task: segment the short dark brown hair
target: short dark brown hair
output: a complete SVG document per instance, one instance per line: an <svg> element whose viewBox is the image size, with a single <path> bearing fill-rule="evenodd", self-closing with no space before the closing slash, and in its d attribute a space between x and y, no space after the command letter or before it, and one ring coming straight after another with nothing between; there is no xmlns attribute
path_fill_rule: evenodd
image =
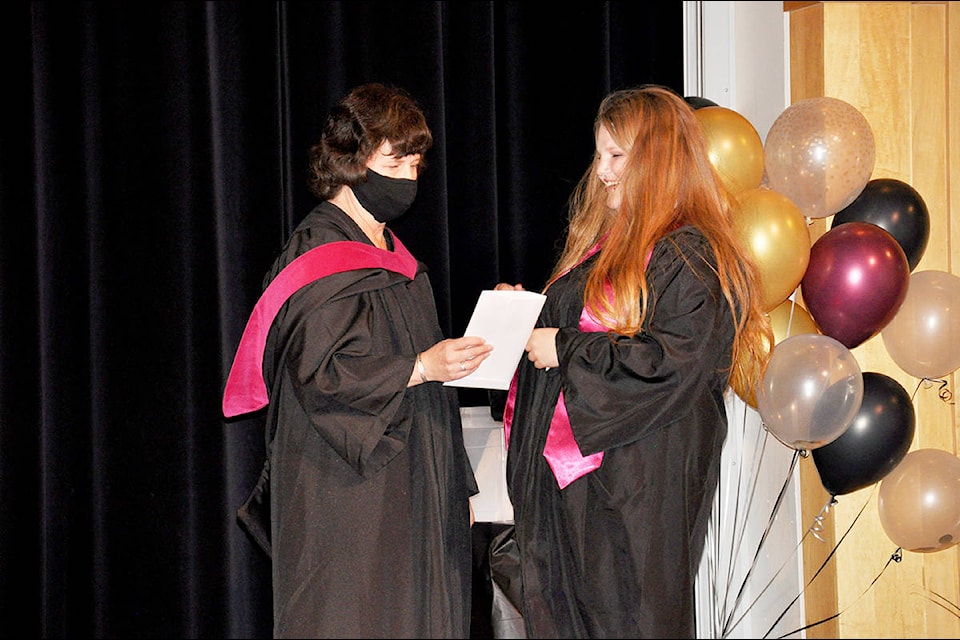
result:
<svg viewBox="0 0 960 640"><path fill-rule="evenodd" d="M322 200L333 198L344 185L355 186L366 180L366 162L385 141L389 141L397 157L418 154L423 156L432 145L433 139L422 111L414 99L405 90L378 83L370 83L356 87L331 110L319 141L310 148L308 186L312 193ZM420 168L425 167L425 161L421 159Z"/></svg>

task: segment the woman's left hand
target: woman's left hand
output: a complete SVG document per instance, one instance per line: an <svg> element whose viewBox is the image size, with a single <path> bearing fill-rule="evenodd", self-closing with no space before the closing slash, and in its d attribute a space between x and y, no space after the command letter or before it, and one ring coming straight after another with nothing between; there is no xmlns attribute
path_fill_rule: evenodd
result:
<svg viewBox="0 0 960 640"><path fill-rule="evenodd" d="M546 369L559 366L558 357L556 347L556 336L559 329L555 327L549 327L547 328L536 328L532 331L525 348L528 360L533 363L536 368L541 369Z"/></svg>

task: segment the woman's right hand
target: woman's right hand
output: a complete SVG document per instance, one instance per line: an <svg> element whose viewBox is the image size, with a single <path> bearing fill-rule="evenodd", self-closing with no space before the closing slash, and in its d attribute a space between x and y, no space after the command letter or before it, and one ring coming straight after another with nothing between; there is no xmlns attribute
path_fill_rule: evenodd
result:
<svg viewBox="0 0 960 640"><path fill-rule="evenodd" d="M494 288L494 290L516 290L521 291L525 290L523 286L519 283L512 285L505 283L498 283Z"/></svg>
<svg viewBox="0 0 960 640"><path fill-rule="evenodd" d="M461 379L474 372L493 350L493 345L486 342L483 338L476 336L466 336L461 338L442 340L420 354L420 359L424 367L424 372L429 382L444 382ZM419 373L415 372L417 381L419 381Z"/></svg>
<svg viewBox="0 0 960 640"><path fill-rule="evenodd" d="M556 344L556 336L559 330L555 327L543 327L533 329L525 347L527 358L536 368L548 370L559 365Z"/></svg>

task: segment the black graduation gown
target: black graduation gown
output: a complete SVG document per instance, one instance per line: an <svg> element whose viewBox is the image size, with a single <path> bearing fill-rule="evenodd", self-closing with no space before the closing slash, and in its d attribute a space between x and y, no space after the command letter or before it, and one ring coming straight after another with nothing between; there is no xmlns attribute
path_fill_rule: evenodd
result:
<svg viewBox="0 0 960 640"><path fill-rule="evenodd" d="M267 416L273 580L274 635L278 637L413 638L467 638L470 627L472 553L468 500L478 489L463 442L456 390L435 382L406 388L417 354L442 339L432 289L422 263L414 280L384 269L361 269L328 276L303 287L280 309L268 336L264 357L264 376L270 396ZM370 242L349 217L330 203L321 203L297 227L267 278L269 282L285 265L311 248L334 241Z"/></svg>
<svg viewBox="0 0 960 640"><path fill-rule="evenodd" d="M508 447L507 474L522 565L523 609L528 638L692 638L696 635L694 586L719 473L720 454L727 427L724 399L726 369L730 366L734 324L713 268L713 254L703 235L690 226L678 229L656 245L646 273L654 305L640 335L612 338L602 332L579 332L578 326L587 267L594 258L575 268L551 286L537 326L561 327L556 340L560 366L547 371L535 369L524 357L519 366L517 395ZM584 455L605 451L601 467L560 490L542 454L554 406L562 387L574 437Z"/></svg>

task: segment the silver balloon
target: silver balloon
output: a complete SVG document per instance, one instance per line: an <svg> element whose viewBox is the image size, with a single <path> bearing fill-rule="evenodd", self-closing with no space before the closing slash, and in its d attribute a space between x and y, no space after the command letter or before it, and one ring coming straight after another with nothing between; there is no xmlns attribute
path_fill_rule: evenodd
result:
<svg viewBox="0 0 960 640"><path fill-rule="evenodd" d="M862 402L864 388L862 372L856 359L844 345L829 336L814 334L802 334L787 338L774 347L757 396L758 410L766 428L784 444L797 450L811 450L826 445L842 435L852 422Z"/></svg>

